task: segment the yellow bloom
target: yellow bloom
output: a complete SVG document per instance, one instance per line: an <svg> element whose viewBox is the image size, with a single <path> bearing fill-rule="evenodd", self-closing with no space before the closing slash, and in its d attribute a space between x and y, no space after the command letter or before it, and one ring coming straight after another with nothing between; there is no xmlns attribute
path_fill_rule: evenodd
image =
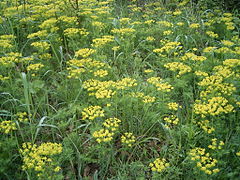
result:
<svg viewBox="0 0 240 180"><path fill-rule="evenodd" d="M90 119L88 120L93 120L99 117L104 117L104 110L99 106L90 106L88 107L83 109L82 114L82 118L83 120Z"/></svg>
<svg viewBox="0 0 240 180"><path fill-rule="evenodd" d="M159 173L165 170L171 165L165 161L167 160L163 158L162 159L158 158L154 160L154 162L149 164L149 167L150 165L152 171L155 171Z"/></svg>
<svg viewBox="0 0 240 180"><path fill-rule="evenodd" d="M16 125L13 121L7 120L0 122L0 132L2 132L6 134L7 134L14 130L18 130L17 129Z"/></svg>
<svg viewBox="0 0 240 180"><path fill-rule="evenodd" d="M127 133L129 132L125 133L123 133L125 134L121 136L121 142L126 145L130 147L131 147L136 140L135 135L134 137L133 133Z"/></svg>

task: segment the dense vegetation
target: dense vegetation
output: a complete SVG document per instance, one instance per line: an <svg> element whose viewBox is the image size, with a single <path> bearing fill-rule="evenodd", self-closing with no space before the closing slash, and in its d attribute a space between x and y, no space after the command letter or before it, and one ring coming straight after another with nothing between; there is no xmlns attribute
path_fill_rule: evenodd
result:
<svg viewBox="0 0 240 180"><path fill-rule="evenodd" d="M223 8L222 3L216 4L214 0L205 1L175 0L163 1L65 0L2 0L0 4L0 162L0 179L6 180L41 179L45 180L104 179L140 180L147 179L240 179L240 163L240 57L239 19L237 12L237 4ZM231 8L232 13L226 11Z"/></svg>

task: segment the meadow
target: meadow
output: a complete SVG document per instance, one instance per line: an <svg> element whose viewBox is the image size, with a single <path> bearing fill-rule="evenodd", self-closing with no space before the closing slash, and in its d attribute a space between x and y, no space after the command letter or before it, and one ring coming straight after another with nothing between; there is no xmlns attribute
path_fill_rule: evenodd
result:
<svg viewBox="0 0 240 180"><path fill-rule="evenodd" d="M196 3L189 0L145 1L135 0L1 0L0 6L0 180L98 180L179 180L211 180L240 179L240 40L239 35L240 25L239 13L225 10L217 6L209 7L208 1Z"/></svg>

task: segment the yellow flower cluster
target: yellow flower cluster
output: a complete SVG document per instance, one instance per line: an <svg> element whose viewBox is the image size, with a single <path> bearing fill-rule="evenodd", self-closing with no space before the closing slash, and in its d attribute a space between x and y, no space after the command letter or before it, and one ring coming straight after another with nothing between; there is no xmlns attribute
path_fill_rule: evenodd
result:
<svg viewBox="0 0 240 180"><path fill-rule="evenodd" d="M81 36L86 36L90 33L84 28L79 28L81 29L77 28L68 28L64 30L64 35L69 37L73 37L78 34L83 35Z"/></svg>
<svg viewBox="0 0 240 180"><path fill-rule="evenodd" d="M103 126L104 126L108 129L112 131L116 131L118 129L119 125L121 122L121 120L117 118L109 118L105 120L103 124Z"/></svg>
<svg viewBox="0 0 240 180"><path fill-rule="evenodd" d="M157 87L157 90L166 92L170 92L173 88L170 84L166 82L161 82L164 80L159 77L152 77L148 79L147 78L147 82Z"/></svg>
<svg viewBox="0 0 240 180"><path fill-rule="evenodd" d="M235 154L238 156L240 156L240 151Z"/></svg>
<svg viewBox="0 0 240 180"><path fill-rule="evenodd" d="M30 117L33 115L31 114L28 115L27 112L20 112L15 115L18 117L18 121L21 122L28 122L29 121L29 117Z"/></svg>
<svg viewBox="0 0 240 180"><path fill-rule="evenodd" d="M136 142L136 137L132 134L134 133L127 132L125 133L121 136L121 142L125 145L129 147L131 147L133 144L134 143Z"/></svg>
<svg viewBox="0 0 240 180"><path fill-rule="evenodd" d="M115 95L116 93L117 92L110 89L100 89L96 91L95 94L94 93L92 94L89 95L96 95L94 96L98 99L108 98L106 99L108 99Z"/></svg>
<svg viewBox="0 0 240 180"><path fill-rule="evenodd" d="M79 29L77 28L68 28L64 30L64 35L69 37L73 37L75 35L79 33Z"/></svg>
<svg viewBox="0 0 240 180"><path fill-rule="evenodd" d="M156 21L151 19L143 22L145 23L143 24L148 24L149 25L155 22Z"/></svg>
<svg viewBox="0 0 240 180"><path fill-rule="evenodd" d="M194 29L196 29L200 27L200 24L197 23L193 23L189 25L189 28Z"/></svg>
<svg viewBox="0 0 240 180"><path fill-rule="evenodd" d="M208 145L208 148L215 150L216 149L222 149L222 147L224 144L224 142L222 141L217 142L217 138L213 138L212 140L211 138L211 145Z"/></svg>
<svg viewBox="0 0 240 180"><path fill-rule="evenodd" d="M0 81L4 81L10 79L10 77L6 76L4 76L0 75Z"/></svg>
<svg viewBox="0 0 240 180"><path fill-rule="evenodd" d="M179 77L184 74L188 72L192 72L190 71L192 70L190 66L184 64L179 62L171 62L173 63L168 63L163 66L168 69L169 69L169 70L174 72L179 71L177 77Z"/></svg>
<svg viewBox="0 0 240 180"><path fill-rule="evenodd" d="M167 123L165 126L166 128L170 128L170 126L177 125L179 121L179 120L176 115L171 115L162 119Z"/></svg>
<svg viewBox="0 0 240 180"><path fill-rule="evenodd" d="M234 73L231 68L225 66L219 65L220 66L216 66L212 69L214 70L216 75L222 76L224 78L228 78L234 75Z"/></svg>
<svg viewBox="0 0 240 180"><path fill-rule="evenodd" d="M172 15L177 16L182 14L182 11L178 10L177 10L172 13L174 14Z"/></svg>
<svg viewBox="0 0 240 180"><path fill-rule="evenodd" d="M145 94L140 92L133 93L135 92L131 93L131 96L137 98L139 98L143 101L141 102L147 103L151 103L155 102L156 98L152 96L147 95L143 95Z"/></svg>
<svg viewBox="0 0 240 180"><path fill-rule="evenodd" d="M48 53L41 53L43 54L38 54L39 59L46 60L47 60L51 59L52 55Z"/></svg>
<svg viewBox="0 0 240 180"><path fill-rule="evenodd" d="M115 83L115 87L118 89L122 89L122 90L128 87L132 87L137 86L136 80L132 78L124 78L120 80Z"/></svg>
<svg viewBox="0 0 240 180"><path fill-rule="evenodd" d="M44 38L48 36L48 34L46 30L41 30L39 31L38 31L34 33L29 34L27 37L29 39L35 38L36 37L40 38Z"/></svg>
<svg viewBox="0 0 240 180"><path fill-rule="evenodd" d="M223 16L225 17L221 17L220 20L224 22L226 26L226 29L229 30L234 30L235 29L234 25L233 21L232 23L233 18L231 13L224 13Z"/></svg>
<svg viewBox="0 0 240 180"><path fill-rule="evenodd" d="M152 171L154 171L160 173L162 172L171 165L168 163L167 162L165 158L160 159L162 158L158 158L154 160L154 162L149 164L150 167Z"/></svg>
<svg viewBox="0 0 240 180"><path fill-rule="evenodd" d="M71 79L71 78L75 78L75 79L79 77L82 73L86 72L87 71L83 68L74 69L70 68L68 69L69 71L69 75L67 77Z"/></svg>
<svg viewBox="0 0 240 180"><path fill-rule="evenodd" d="M90 119L88 120L93 120L99 117L104 117L104 110L99 106L90 106L88 107L83 109L82 114L82 118L83 120Z"/></svg>
<svg viewBox="0 0 240 180"><path fill-rule="evenodd" d="M185 55L181 57L181 60L185 60L184 61L188 59L195 61L203 62L204 61L208 59L204 56L197 56L196 54L192 53L187 52L189 53L185 53Z"/></svg>
<svg viewBox="0 0 240 180"><path fill-rule="evenodd" d="M233 68L233 67L240 66L240 59L227 59L223 61L223 65Z"/></svg>
<svg viewBox="0 0 240 180"><path fill-rule="evenodd" d="M211 127L210 124L209 120L204 120L202 121L201 121L197 123L206 133L211 134L214 130L215 132L215 128Z"/></svg>
<svg viewBox="0 0 240 180"><path fill-rule="evenodd" d="M166 36L173 34L173 31L169 30L165 31L163 31L163 35Z"/></svg>
<svg viewBox="0 0 240 180"><path fill-rule="evenodd" d="M215 49L217 49L217 47L207 47L203 49L203 52L206 53L214 52Z"/></svg>
<svg viewBox="0 0 240 180"><path fill-rule="evenodd" d="M115 41L114 40L114 36L106 35L107 36L102 36L102 38L97 38L92 40L93 42L92 46L97 48L101 48L102 47L108 43Z"/></svg>
<svg viewBox="0 0 240 180"><path fill-rule="evenodd" d="M116 93L111 89L119 90L123 90L129 87L133 87L137 85L136 80L131 78L124 78L115 82L113 81L102 81L91 79L88 80L83 83L84 88L88 90L89 91L96 91L96 94L101 94L101 92L109 92L113 95ZM106 90L108 91L105 91Z"/></svg>
<svg viewBox="0 0 240 180"><path fill-rule="evenodd" d="M120 46L116 46L112 47L113 52L114 51L118 51L116 50L120 49Z"/></svg>
<svg viewBox="0 0 240 180"><path fill-rule="evenodd" d="M150 73L155 72L151 69L147 69L143 71L146 73Z"/></svg>
<svg viewBox="0 0 240 180"><path fill-rule="evenodd" d="M176 111L179 109L177 108L181 108L183 107L179 105L179 104L175 102L171 102L167 104L169 110L173 110Z"/></svg>
<svg viewBox="0 0 240 180"><path fill-rule="evenodd" d="M183 22L179 22L175 25L179 26L183 26L185 24Z"/></svg>
<svg viewBox="0 0 240 180"><path fill-rule="evenodd" d="M39 25L39 26L41 29L50 30L50 32L55 32L60 28L56 27L57 19L53 18L50 18L48 19L41 23L43 24Z"/></svg>
<svg viewBox="0 0 240 180"><path fill-rule="evenodd" d="M218 34L217 34L212 31L207 31L206 34L211 37L214 38L218 38L219 37Z"/></svg>
<svg viewBox="0 0 240 180"><path fill-rule="evenodd" d="M106 70L101 69L96 71L95 70L94 75L96 77L104 77L108 75L108 71Z"/></svg>
<svg viewBox="0 0 240 180"><path fill-rule="evenodd" d="M7 134L14 130L17 130L16 124L12 121L5 120L5 121L0 122L0 132Z"/></svg>
<svg viewBox="0 0 240 180"><path fill-rule="evenodd" d="M228 40L222 40L221 43L225 46L233 46L234 44L234 43Z"/></svg>
<svg viewBox="0 0 240 180"><path fill-rule="evenodd" d="M163 47L158 49L154 49L153 52L158 53L159 53L160 56L162 52L163 54L164 52L168 54L175 50L181 49L183 47L179 46L182 44L179 42L167 42Z"/></svg>
<svg viewBox="0 0 240 180"><path fill-rule="evenodd" d="M110 142L113 138L114 133L107 129L101 129L97 131L96 130L93 134L93 137L97 139L95 140L99 143L104 142Z"/></svg>
<svg viewBox="0 0 240 180"><path fill-rule="evenodd" d="M16 37L13 35L1 35L0 38L0 49L2 49L6 50L13 47L12 42L13 44L13 41Z"/></svg>
<svg viewBox="0 0 240 180"><path fill-rule="evenodd" d="M126 24L127 23L132 19L128 18L122 18L118 20L120 21L120 23Z"/></svg>
<svg viewBox="0 0 240 180"><path fill-rule="evenodd" d="M24 60L25 60L23 57L22 59L22 55L21 53L9 52L11 53L7 53L6 56L1 57L0 60L0 64L4 65L2 66L10 67L14 65L14 63L25 62ZM32 60L30 59L26 59L26 62L28 60Z"/></svg>
<svg viewBox="0 0 240 180"><path fill-rule="evenodd" d="M61 168L55 164L57 163L53 161L55 160L50 156L54 156L58 154L62 153L62 144L48 142L46 143L42 143L42 144L38 146L29 142L27 143L23 143L22 148L21 150L20 148L20 153L22 154L23 158L23 167L22 165L23 170L32 169L37 172L38 176L43 176L44 173L48 171L56 172L60 171Z"/></svg>
<svg viewBox="0 0 240 180"><path fill-rule="evenodd" d="M222 47L214 50L215 53L219 53L220 55L220 53L225 54L229 54L227 53L232 54L233 54L236 52L231 49L227 47Z"/></svg>
<svg viewBox="0 0 240 180"><path fill-rule="evenodd" d="M171 22L167 21L157 21L157 25L158 24L161 26L168 27L172 27L173 25Z"/></svg>
<svg viewBox="0 0 240 180"><path fill-rule="evenodd" d="M205 77L208 76L208 73L201 71L195 71L194 74L198 75L196 76L201 76Z"/></svg>
<svg viewBox="0 0 240 180"><path fill-rule="evenodd" d="M91 73L96 73L93 75L97 75L101 77L104 77L105 74L106 76L108 72L104 70L100 69L101 68L105 66L107 67L107 65L106 64L96 60L94 60L90 58L85 58L87 59L80 59L82 60L75 59L69 60L67 63L67 64L72 67L67 68L68 72L69 70L69 74L68 78L78 78L81 74L86 72Z"/></svg>
<svg viewBox="0 0 240 180"><path fill-rule="evenodd" d="M94 131L92 135L93 135L94 138L96 138L96 140L98 143L105 142L110 142L112 140L115 133L119 127L119 126L121 122L121 120L117 118L109 118L105 120L102 125L106 128L103 128L97 131Z"/></svg>
<svg viewBox="0 0 240 180"><path fill-rule="evenodd" d="M113 33L118 34L122 36L124 35L128 35L135 32L136 30L132 28L125 28L117 29L115 28L110 31Z"/></svg>
<svg viewBox="0 0 240 180"><path fill-rule="evenodd" d="M99 30L103 29L105 24L102 22L97 21L93 21L92 24L92 26L99 28Z"/></svg>
<svg viewBox="0 0 240 180"><path fill-rule="evenodd" d="M72 17L64 16L60 16L58 19L58 21L63 21L61 22L67 23L76 24L77 22L77 17Z"/></svg>
<svg viewBox="0 0 240 180"><path fill-rule="evenodd" d="M208 94L213 93L211 94L217 93L218 95L222 93L223 94L227 95L231 95L235 90L236 92L236 88L233 84L229 83L224 83L224 78L228 78L232 76L233 76L234 73L228 68L224 68L221 66L218 66L214 67L215 72L216 71L214 75L208 76L206 76L203 80L198 83L198 85L206 88L204 92L203 90L200 95L202 96L200 97L204 97Z"/></svg>
<svg viewBox="0 0 240 180"><path fill-rule="evenodd" d="M234 111L234 107L232 105L228 104L228 100L223 97L212 97L212 98L207 100L207 104L206 102L201 103L199 100L196 100L196 103L194 105L194 111L196 114L200 114L203 117L207 116L205 115L210 115L214 116L218 115L222 113L229 113Z"/></svg>
<svg viewBox="0 0 240 180"><path fill-rule="evenodd" d="M39 41L41 42L35 42L31 43L31 46L35 47L38 51L42 52L48 50L50 48L50 44L49 43L44 41Z"/></svg>
<svg viewBox="0 0 240 180"><path fill-rule="evenodd" d="M37 64L31 64L27 66L27 71L37 71L43 67L44 67L44 65L40 63L35 63ZM32 75L33 76L35 76L34 72Z"/></svg>
<svg viewBox="0 0 240 180"><path fill-rule="evenodd" d="M214 173L216 173L220 171L217 167L216 169L215 167L217 163L217 160L211 157L209 153L206 153L206 150L203 148L195 148L190 150L189 155L192 161L196 162L196 166L202 171L207 174L210 175Z"/></svg>
<svg viewBox="0 0 240 180"><path fill-rule="evenodd" d="M155 102L156 98L152 96L146 95L143 97L142 96L143 99L141 100L145 103L151 103Z"/></svg>
<svg viewBox="0 0 240 180"><path fill-rule="evenodd" d="M89 79L85 81L84 80L83 87L85 89L87 89L87 91L96 91L102 89L106 89L110 88L114 86L115 82L111 81L101 81L94 79Z"/></svg>
<svg viewBox="0 0 240 180"><path fill-rule="evenodd" d="M146 41L147 41L151 42L155 40L156 39L152 36L148 36L146 39Z"/></svg>
<svg viewBox="0 0 240 180"><path fill-rule="evenodd" d="M81 57L85 58L88 57L96 52L96 50L88 48L84 48L82 49L81 49L75 52L75 56L77 57Z"/></svg>

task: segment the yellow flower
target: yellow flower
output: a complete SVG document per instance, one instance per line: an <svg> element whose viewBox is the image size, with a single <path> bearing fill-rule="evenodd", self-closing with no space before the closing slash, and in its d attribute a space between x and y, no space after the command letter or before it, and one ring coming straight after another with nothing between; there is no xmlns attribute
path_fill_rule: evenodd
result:
<svg viewBox="0 0 240 180"><path fill-rule="evenodd" d="M97 139L95 140L99 143L104 142L110 142L113 138L114 133L110 131L107 129L100 129L99 131L95 131L93 134L93 137Z"/></svg>
<svg viewBox="0 0 240 180"><path fill-rule="evenodd" d="M35 42L31 43L31 46L35 47L37 50L41 51L45 51L49 49L50 48L50 44L49 43L44 41L39 41L41 42Z"/></svg>
<svg viewBox="0 0 240 180"><path fill-rule="evenodd" d="M90 119L88 120L93 120L99 117L104 117L104 110L99 106L90 106L88 107L83 109L82 114L82 118L83 120Z"/></svg>
<svg viewBox="0 0 240 180"><path fill-rule="evenodd" d="M173 110L177 111L179 107L180 108L183 108L177 103L175 102L171 102L167 104L169 109L169 110Z"/></svg>
<svg viewBox="0 0 240 180"><path fill-rule="evenodd" d="M164 158L160 159L162 158L158 158L154 160L154 162L149 164L150 167L152 171L155 171L159 173L163 172L167 168L171 165L165 161L167 160Z"/></svg>
<svg viewBox="0 0 240 180"><path fill-rule="evenodd" d="M82 49L81 49L75 52L75 56L79 57L83 57L84 58L88 57L96 52L96 50L88 48L84 48Z"/></svg>
<svg viewBox="0 0 240 180"><path fill-rule="evenodd" d="M125 134L121 136L121 142L126 145L130 147L131 147L136 140L135 135L134 137L133 133L126 132L128 133L123 133Z"/></svg>
<svg viewBox="0 0 240 180"><path fill-rule="evenodd" d="M126 35L134 33L136 30L132 28L125 28L117 29L115 28L111 30L112 33L119 34L123 36L124 35Z"/></svg>
<svg viewBox="0 0 240 180"><path fill-rule="evenodd" d="M228 40L223 40L221 41L223 45L228 46L233 46L234 44L234 43Z"/></svg>
<svg viewBox="0 0 240 180"><path fill-rule="evenodd" d="M213 167L215 167L217 163L217 160L211 157L209 153L206 153L206 150L204 148L200 148L196 147L198 148L191 149L189 153L190 159L193 161L195 161L196 165L199 169L205 173L210 175L210 174L219 172L219 169Z"/></svg>
<svg viewBox="0 0 240 180"><path fill-rule="evenodd" d="M53 156L57 155L61 153L62 153L62 144L48 142L46 143L42 143L42 144L38 146L29 142L22 144L22 149L21 147L20 152L23 157L23 164L22 169L25 170L32 169L37 172L37 176L41 177L44 173L45 172L51 170L54 172L56 172L60 171L61 167L55 165L57 164L54 162Z"/></svg>
<svg viewBox="0 0 240 180"><path fill-rule="evenodd" d="M112 131L116 131L118 129L119 125L121 122L121 120L117 118L108 118L110 119L106 119L103 124L103 126L107 127L106 128L111 130Z"/></svg>
<svg viewBox="0 0 240 180"><path fill-rule="evenodd" d="M173 31L169 30L166 31L165 32L164 30L163 35L167 36L168 35L173 34Z"/></svg>
<svg viewBox="0 0 240 180"><path fill-rule="evenodd" d="M102 38L99 38L93 39L93 43L92 46L98 48L98 47L102 47L107 44L114 41L114 37L112 36L102 36Z"/></svg>
<svg viewBox="0 0 240 180"><path fill-rule="evenodd" d="M146 73L150 73L155 72L151 69L147 69L143 71Z"/></svg>
<svg viewBox="0 0 240 180"><path fill-rule="evenodd" d="M118 51L116 50L120 49L120 46L116 46L112 47L113 52L114 51Z"/></svg>
<svg viewBox="0 0 240 180"><path fill-rule="evenodd" d="M164 82L162 81L164 80L159 77L152 77L148 79L147 78L147 82L157 87L157 90L161 91L170 92L173 88L168 82Z"/></svg>
<svg viewBox="0 0 240 180"><path fill-rule="evenodd" d="M152 36L149 36L145 39L150 42L151 42L155 40L156 39Z"/></svg>
<svg viewBox="0 0 240 180"><path fill-rule="evenodd" d="M16 125L13 121L7 120L0 122L0 132L2 132L6 134L7 134L14 130L18 130L17 129Z"/></svg>
<svg viewBox="0 0 240 180"><path fill-rule="evenodd" d="M27 112L20 112L15 115L18 117L18 121L21 122L28 122L29 121L29 117L33 116L30 114L28 116Z"/></svg>
<svg viewBox="0 0 240 180"><path fill-rule="evenodd" d="M4 81L10 79L10 77L6 76L4 76L0 75L0 81Z"/></svg>
<svg viewBox="0 0 240 180"><path fill-rule="evenodd" d="M211 127L210 124L209 120L205 120L201 121L197 123L206 133L210 134L215 131L215 128Z"/></svg>
<svg viewBox="0 0 240 180"><path fill-rule="evenodd" d="M211 31L207 31L206 34L211 37L214 38L218 38L219 37L218 34L215 33Z"/></svg>
<svg viewBox="0 0 240 180"><path fill-rule="evenodd" d="M177 78L178 77L179 77L184 74L188 72L192 72L190 71L192 70L190 66L184 64L179 62L171 62L173 63L168 63L163 66L168 69L169 69L169 70L174 72L179 71L178 74Z"/></svg>
<svg viewBox="0 0 240 180"><path fill-rule="evenodd" d="M192 23L194 24L190 24L189 27L193 29L196 29L200 27L200 24L196 23Z"/></svg>
<svg viewBox="0 0 240 180"><path fill-rule="evenodd" d="M41 68L45 66L44 65L40 63L35 63L37 64L31 64L28 66L27 67L27 71L37 71Z"/></svg>
<svg viewBox="0 0 240 180"><path fill-rule="evenodd" d="M98 70L94 72L94 76L100 77L104 77L108 75L108 71L107 70L103 70L102 69Z"/></svg>

